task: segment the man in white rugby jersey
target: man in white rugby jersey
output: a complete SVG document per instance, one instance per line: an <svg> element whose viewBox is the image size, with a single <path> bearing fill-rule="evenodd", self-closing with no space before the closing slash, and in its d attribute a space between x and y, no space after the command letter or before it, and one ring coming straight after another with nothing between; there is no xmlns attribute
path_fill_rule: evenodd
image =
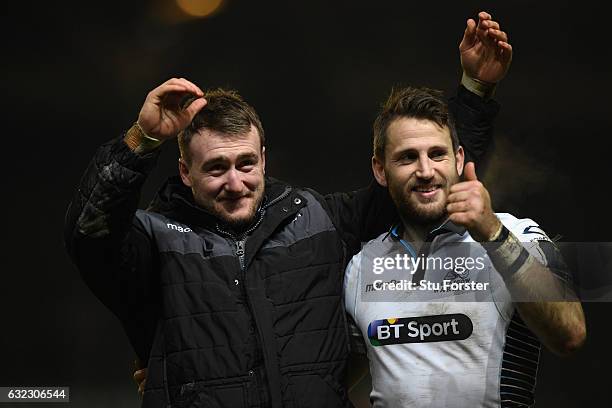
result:
<svg viewBox="0 0 612 408"><path fill-rule="evenodd" d="M573 291L570 275L557 248L535 221L493 212L488 191L477 179L473 162L464 166L464 150L459 144L453 120L439 91L423 88L405 88L393 90L374 124L373 172L379 184L387 187L402 220L384 234L366 244L347 267L345 278L345 306L352 321L353 353L364 362L366 354L372 379L371 403L375 407L451 407L460 408L533 406L540 342L556 354L565 355L581 347L586 335L583 311Z"/></svg>

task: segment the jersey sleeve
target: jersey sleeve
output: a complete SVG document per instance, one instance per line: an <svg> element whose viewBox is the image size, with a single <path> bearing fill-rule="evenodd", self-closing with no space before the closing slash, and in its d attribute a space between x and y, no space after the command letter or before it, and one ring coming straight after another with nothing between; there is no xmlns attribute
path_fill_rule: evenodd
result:
<svg viewBox="0 0 612 408"><path fill-rule="evenodd" d="M367 354L366 346L361 332L357 324L357 307L359 300L359 289L360 271L359 267L361 258L361 253L359 253L352 258L346 269L344 283L344 295L345 307L348 317L347 321L348 321L351 349L352 352L358 354Z"/></svg>
<svg viewBox="0 0 612 408"><path fill-rule="evenodd" d="M527 218L523 219L518 219L508 214L499 214L498 216L506 228L520 241L527 251L541 263L549 268L556 276L572 286L574 282L572 274L559 249L537 222Z"/></svg>

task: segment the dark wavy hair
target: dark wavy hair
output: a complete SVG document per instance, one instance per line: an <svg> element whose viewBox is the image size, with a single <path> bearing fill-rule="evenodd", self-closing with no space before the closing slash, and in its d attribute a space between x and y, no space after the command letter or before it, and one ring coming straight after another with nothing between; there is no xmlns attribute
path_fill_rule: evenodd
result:
<svg viewBox="0 0 612 408"><path fill-rule="evenodd" d="M217 88L217 89L206 91L204 97L207 101L207 105L196 115L188 127L181 132L178 136L178 143L181 156L186 162L190 163L189 145L194 135L203 129L208 129L227 134L235 135L247 133L251 130L251 125L256 128L260 138L260 142L262 149L265 143L264 131L259 117L253 107L248 104L236 91ZM183 106L191 102L193 98L183 101Z"/></svg>
<svg viewBox="0 0 612 408"><path fill-rule="evenodd" d="M448 127L450 132L453 150L457 151L459 144L457 133L454 121L449 111L448 104L444 96L442 91L423 87L403 87L393 89L386 101L382 104L380 112L375 120L373 127L373 152L376 157L380 159L384 159L388 128L393 121L400 118L412 118L429 120L436 123L439 127Z"/></svg>

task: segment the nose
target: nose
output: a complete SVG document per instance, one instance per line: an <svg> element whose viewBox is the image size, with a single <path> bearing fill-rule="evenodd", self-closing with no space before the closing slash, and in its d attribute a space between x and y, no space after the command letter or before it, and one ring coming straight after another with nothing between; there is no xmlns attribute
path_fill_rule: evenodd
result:
<svg viewBox="0 0 612 408"><path fill-rule="evenodd" d="M242 182L240 176L234 167L226 172L226 181L224 185L225 190L230 193L242 193Z"/></svg>
<svg viewBox="0 0 612 408"><path fill-rule="evenodd" d="M430 179L434 177L434 169L431 161L429 157L421 157L418 161L418 167L416 171L416 176L423 179Z"/></svg>

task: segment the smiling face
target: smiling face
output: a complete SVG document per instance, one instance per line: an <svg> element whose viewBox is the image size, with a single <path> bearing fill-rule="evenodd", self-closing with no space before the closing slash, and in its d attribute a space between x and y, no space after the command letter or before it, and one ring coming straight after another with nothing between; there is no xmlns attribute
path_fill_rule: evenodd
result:
<svg viewBox="0 0 612 408"><path fill-rule="evenodd" d="M252 125L249 132L235 135L223 133L205 128L193 136L189 143L189 158L188 163L183 157L179 161L179 169L183 183L192 189L194 202L235 230L243 229L253 221L256 211L262 200L264 189L265 149L261 147L260 137L256 128Z"/></svg>
<svg viewBox="0 0 612 408"><path fill-rule="evenodd" d="M463 149L459 147L454 153L449 128L441 127L431 120L400 117L391 122L386 131L386 143L383 157L373 156L372 163L374 174L379 184L387 187L404 223L416 223L422 225L437 223L446 217L446 206L450 188L453 184L457 183L462 172L464 157Z"/></svg>

